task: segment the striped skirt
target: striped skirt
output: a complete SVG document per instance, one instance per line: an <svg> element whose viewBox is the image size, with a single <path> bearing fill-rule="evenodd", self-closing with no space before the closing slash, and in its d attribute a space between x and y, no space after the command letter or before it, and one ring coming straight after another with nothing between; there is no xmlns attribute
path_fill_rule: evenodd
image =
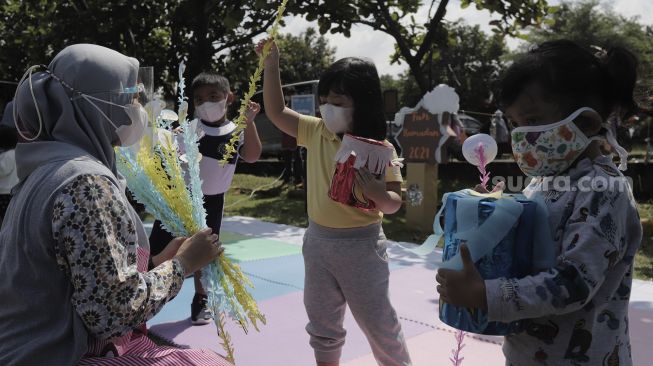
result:
<svg viewBox="0 0 653 366"><path fill-rule="evenodd" d="M84 357L78 365L83 366L91 365L102 366L168 366L172 365L205 366L231 366L233 365L211 350L197 349L182 349L162 346L158 346L142 333L134 332L131 336L129 342L118 345L114 343L111 347L117 347L122 349L118 350L106 349L98 353L105 355L101 357Z"/></svg>
<svg viewBox="0 0 653 366"><path fill-rule="evenodd" d="M193 366L234 366L212 350L196 349L187 349L161 346L157 345L146 336L147 332L146 325L142 324L138 329L119 338L108 341L102 341L94 339L89 339L89 349L78 365L83 366L91 365L104 366L170 366L174 365ZM149 257L149 250L139 247L138 249L137 264L138 270L142 272L146 271Z"/></svg>

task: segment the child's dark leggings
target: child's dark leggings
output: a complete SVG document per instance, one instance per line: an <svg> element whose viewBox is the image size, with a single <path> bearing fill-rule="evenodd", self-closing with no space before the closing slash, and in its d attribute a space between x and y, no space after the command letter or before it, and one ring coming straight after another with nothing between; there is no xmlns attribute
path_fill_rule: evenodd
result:
<svg viewBox="0 0 653 366"><path fill-rule="evenodd" d="M224 192L223 194L213 195L204 195L204 206L207 212L207 226L211 228L215 234L220 232L223 215L224 201ZM153 256L159 254L174 237L162 227L160 220L156 220L149 238L150 248L150 255Z"/></svg>

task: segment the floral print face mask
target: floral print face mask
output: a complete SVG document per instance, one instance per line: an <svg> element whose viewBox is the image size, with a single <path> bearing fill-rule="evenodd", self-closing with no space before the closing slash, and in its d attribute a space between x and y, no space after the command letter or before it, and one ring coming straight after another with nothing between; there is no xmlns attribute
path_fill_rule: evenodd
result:
<svg viewBox="0 0 653 366"><path fill-rule="evenodd" d="M515 128L511 133L512 139L512 148L515 159L521 170L528 176L532 177L555 176L565 171L582 153L592 140L602 138L598 136L589 138L572 122L582 113L588 111L596 113L593 109L585 107L579 109L560 122L539 126L527 126Z"/></svg>

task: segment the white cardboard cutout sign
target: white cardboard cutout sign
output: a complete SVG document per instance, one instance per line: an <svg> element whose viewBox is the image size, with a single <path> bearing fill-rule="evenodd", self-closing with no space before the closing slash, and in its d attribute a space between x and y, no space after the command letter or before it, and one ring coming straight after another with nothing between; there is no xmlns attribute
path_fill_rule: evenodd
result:
<svg viewBox="0 0 653 366"><path fill-rule="evenodd" d="M405 116L409 114L417 111L421 108L423 108L433 115L437 115L440 122L440 138L436 143L437 147L435 151L435 158L437 162L442 162L442 154L441 149L449 138L456 136L449 124L441 123L443 120L442 115L445 111L451 114L458 114L460 98L453 88L445 84L440 84L431 91L425 94L418 104L414 108L404 107L399 110L395 115L394 124L403 128ZM399 130L398 135L401 134L401 130ZM450 124L452 120L450 117Z"/></svg>

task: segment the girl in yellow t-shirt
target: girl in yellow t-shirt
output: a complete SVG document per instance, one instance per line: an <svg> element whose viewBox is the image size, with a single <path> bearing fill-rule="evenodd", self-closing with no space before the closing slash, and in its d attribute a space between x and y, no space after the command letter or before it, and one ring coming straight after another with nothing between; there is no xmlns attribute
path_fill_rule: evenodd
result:
<svg viewBox="0 0 653 366"><path fill-rule="evenodd" d="M298 145L306 147L308 151L307 168L309 226L304 238L303 252L305 264L305 278L304 301L309 320L306 327L318 366L338 366L346 332L343 325L346 304L349 308L366 336L378 363L385 366L405 366L411 364L399 322L389 299L389 272L385 238L381 225L383 214L394 214L402 205L400 189L402 178L398 166L386 170L385 179L378 179L365 168L358 169L356 183L366 197L375 203L377 209L366 211L332 201L328 194L335 165L334 160L344 133L384 142L386 135L386 123L382 108L383 101L378 73L373 63L357 58L345 58L334 63L322 75L318 86L322 118L301 115L285 106L279 71L279 52L273 41L270 54L265 61L264 89L263 93L266 116L284 133L297 138ZM259 54L266 41L270 41L264 40L256 47Z"/></svg>

